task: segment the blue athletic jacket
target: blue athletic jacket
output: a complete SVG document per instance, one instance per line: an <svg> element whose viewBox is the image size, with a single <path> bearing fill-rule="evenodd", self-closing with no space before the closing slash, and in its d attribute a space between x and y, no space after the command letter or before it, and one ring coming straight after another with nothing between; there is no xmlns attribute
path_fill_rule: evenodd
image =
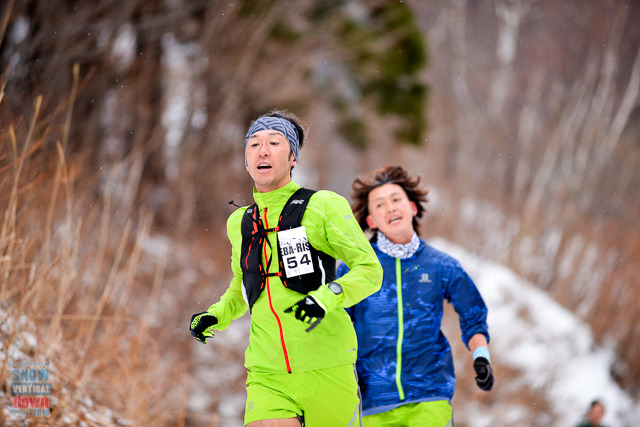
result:
<svg viewBox="0 0 640 427"><path fill-rule="evenodd" d="M452 304L458 315L464 344L476 333L484 334L489 339L487 322L487 308L475 285L456 259L428 245L422 239L418 249L412 257L405 259L393 258L381 252L375 243L371 243L384 270L383 282L380 290L347 310L353 321L358 340L358 356L356 364L363 398L363 416L386 411L407 403L437 400L452 400L456 382L450 345L440 329L443 315L443 304L445 300ZM338 269L338 278L346 273L349 267L342 263Z"/></svg>

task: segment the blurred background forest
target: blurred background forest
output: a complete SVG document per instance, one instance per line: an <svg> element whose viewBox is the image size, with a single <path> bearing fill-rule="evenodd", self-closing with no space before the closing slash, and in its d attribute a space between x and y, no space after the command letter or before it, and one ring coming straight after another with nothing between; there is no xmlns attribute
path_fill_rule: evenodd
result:
<svg viewBox="0 0 640 427"><path fill-rule="evenodd" d="M0 377L4 390L9 382L5 363L10 352L52 362L56 369L51 424L82 421L98 424L129 420L132 425L224 425L223 420L241 416L244 375L242 364L248 318L239 319L237 329L220 333L220 343L201 347L187 332L188 318L217 300L230 281L229 250L223 223L234 208L227 203L250 204L252 184L243 164L243 135L251 119L273 108L290 109L304 120L310 131L293 178L303 186L334 190L348 197L355 176L390 162L404 165L431 189L423 235L442 237L516 271L590 324L597 342L613 349L617 357L611 372L628 394L640 399L640 196L640 3L632 0L473 0L429 1L365 0L301 1L109 0L86 2L67 0L4 0L0 8L0 285L3 366ZM17 339L22 328L37 336L37 345ZM91 419L73 409L102 407ZM541 404L527 416L546 411Z"/></svg>

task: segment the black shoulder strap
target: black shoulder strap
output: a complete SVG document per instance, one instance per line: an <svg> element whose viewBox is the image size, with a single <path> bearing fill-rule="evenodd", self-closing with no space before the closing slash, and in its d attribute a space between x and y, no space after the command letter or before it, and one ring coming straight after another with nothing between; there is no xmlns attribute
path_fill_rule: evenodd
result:
<svg viewBox="0 0 640 427"><path fill-rule="evenodd" d="M241 233L244 235L249 235L254 234L258 232L257 228L260 223L260 217L258 213L258 208L256 203L248 207L243 214L241 222Z"/></svg>
<svg viewBox="0 0 640 427"><path fill-rule="evenodd" d="M311 196L317 191L301 187L290 197L283 209L279 221L279 228L283 230L299 226Z"/></svg>
<svg viewBox="0 0 640 427"><path fill-rule="evenodd" d="M291 196L283 208L279 220L278 229L288 229L300 225L303 216L311 196L317 191L308 189L301 187ZM254 203L246 209L241 222L242 235L250 235L258 232L257 225L262 223L257 210L257 204Z"/></svg>

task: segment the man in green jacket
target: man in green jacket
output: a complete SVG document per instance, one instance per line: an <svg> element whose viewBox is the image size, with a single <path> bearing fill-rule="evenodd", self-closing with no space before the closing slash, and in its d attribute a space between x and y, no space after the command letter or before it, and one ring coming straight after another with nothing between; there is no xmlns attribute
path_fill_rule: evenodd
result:
<svg viewBox="0 0 640 427"><path fill-rule="evenodd" d="M204 344L217 331L226 329L233 320L251 310L251 324L249 344L245 354L245 365L248 371L245 425L252 427L343 427L361 425L361 404L354 366L357 356L357 340L350 318L344 310L381 289L382 270L378 259L356 220L346 199L333 192L301 189L291 178L304 137L304 132L294 115L275 111L253 122L245 138L245 165L254 182L254 205L237 209L227 220L227 233L232 245L232 279L228 290L206 312L193 314L190 324L191 335ZM350 272L335 281L335 259L342 259L350 268Z"/></svg>

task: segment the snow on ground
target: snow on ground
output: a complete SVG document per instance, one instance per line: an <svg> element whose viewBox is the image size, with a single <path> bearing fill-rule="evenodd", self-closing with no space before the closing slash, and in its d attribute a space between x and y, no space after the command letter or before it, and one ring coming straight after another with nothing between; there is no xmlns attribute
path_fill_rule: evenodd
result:
<svg viewBox="0 0 640 427"><path fill-rule="evenodd" d="M491 338L490 348L493 361L513 368L523 374L506 379L497 378L497 388L502 381L518 382L544 395L553 414L554 426L576 426L592 400L598 398L604 402L606 409L604 424L611 427L635 426L640 418L640 403L634 401L619 387L610 374L610 368L614 360L613 350L595 345L589 327L571 312L560 305L546 293L502 266L484 261L460 247L436 237L428 242L433 246L457 258L476 283L489 308L488 320ZM504 425L509 420L525 419L526 412L533 410L521 405L495 405L495 411L486 411L479 407L468 412L473 419L465 422L474 427Z"/></svg>
<svg viewBox="0 0 640 427"><path fill-rule="evenodd" d="M635 402L618 386L609 374L614 358L613 350L595 345L589 327L572 313L558 304L546 293L502 266L482 260L460 247L437 238L429 241L431 245L457 258L477 284L489 308L490 345L492 360L496 366L496 388L478 401L460 402L461 411L456 412L456 421L472 427L515 426L525 425L571 427L577 424L590 402L595 398L601 399L606 405L605 424L609 427L635 427L640 417L640 402ZM241 422L246 394L242 392L229 392L230 384L236 384L235 390L242 389L245 374L241 359L248 340L249 317L245 316L233 322L230 328L218 334L206 351L196 353L201 355L198 365L202 367L191 386L191 397L199 396L205 400L192 399L190 410L210 420L213 415L220 426L233 426ZM34 350L34 326L20 316L18 332L8 354L0 350L0 364L6 358L12 362L29 360ZM114 416L105 407L98 410L79 403L75 412L64 415L75 420L92 420L94 414L113 420ZM532 400L520 399L522 391L542 394L547 402L546 409L536 408ZM11 420L8 392L0 391L3 415ZM61 382L54 379L56 383L52 406L60 399L67 398ZM5 320L0 334L5 340L13 329L11 320ZM216 405L207 398L212 390L225 390ZM0 316L6 317L7 313L0 309ZM52 377L56 377L56 370L52 367Z"/></svg>

